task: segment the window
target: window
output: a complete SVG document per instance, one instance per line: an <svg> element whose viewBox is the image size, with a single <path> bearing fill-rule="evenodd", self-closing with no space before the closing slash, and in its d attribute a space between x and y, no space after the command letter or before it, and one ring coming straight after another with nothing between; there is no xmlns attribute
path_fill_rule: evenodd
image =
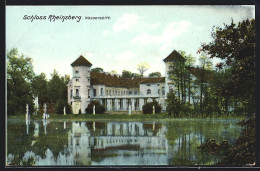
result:
<svg viewBox="0 0 260 171"><path fill-rule="evenodd" d="M90 82L90 79L88 77L88 82Z"/></svg>
<svg viewBox="0 0 260 171"><path fill-rule="evenodd" d="M70 95L71 100L73 96L73 90L70 91L71 94Z"/></svg>
<svg viewBox="0 0 260 171"><path fill-rule="evenodd" d="M112 95L116 95L114 93L114 91L113 89Z"/></svg>
<svg viewBox="0 0 260 171"><path fill-rule="evenodd" d="M79 71L77 69L75 72L75 77L79 77Z"/></svg>
<svg viewBox="0 0 260 171"><path fill-rule="evenodd" d="M108 90L106 90L106 95L108 95Z"/></svg>
<svg viewBox="0 0 260 171"><path fill-rule="evenodd" d="M93 89L93 95L95 98L96 94L96 89Z"/></svg>
<svg viewBox="0 0 260 171"><path fill-rule="evenodd" d="M149 88L147 91L147 95L150 94L151 94L151 90Z"/></svg>
<svg viewBox="0 0 260 171"><path fill-rule="evenodd" d="M130 96L132 93L132 91L129 91Z"/></svg>
<svg viewBox="0 0 260 171"><path fill-rule="evenodd" d="M109 90L109 94L111 97L111 90Z"/></svg>
<svg viewBox="0 0 260 171"><path fill-rule="evenodd" d="M123 95L123 91L121 91L121 95Z"/></svg>
<svg viewBox="0 0 260 171"><path fill-rule="evenodd" d="M160 96L160 89L158 89L158 93Z"/></svg>
<svg viewBox="0 0 260 171"><path fill-rule="evenodd" d="M147 86L150 86L150 84L147 84Z"/></svg>
<svg viewBox="0 0 260 171"><path fill-rule="evenodd" d="M76 89L76 96L79 96L79 91L80 90Z"/></svg>
<svg viewBox="0 0 260 171"><path fill-rule="evenodd" d="M88 89L88 98L90 98L90 89Z"/></svg>
<svg viewBox="0 0 260 171"><path fill-rule="evenodd" d="M162 87L162 95L165 95L165 87Z"/></svg>
<svg viewBox="0 0 260 171"><path fill-rule="evenodd" d="M80 81L78 80L80 79L76 79L76 82Z"/></svg>
<svg viewBox="0 0 260 171"><path fill-rule="evenodd" d="M137 95L137 91L135 91L134 94Z"/></svg>
<svg viewBox="0 0 260 171"><path fill-rule="evenodd" d="M102 97L103 95L103 88L100 89L101 95Z"/></svg>

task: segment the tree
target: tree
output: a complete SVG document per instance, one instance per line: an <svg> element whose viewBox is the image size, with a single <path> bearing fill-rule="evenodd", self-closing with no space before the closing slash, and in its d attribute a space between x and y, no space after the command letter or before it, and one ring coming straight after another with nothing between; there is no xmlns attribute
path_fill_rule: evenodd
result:
<svg viewBox="0 0 260 171"><path fill-rule="evenodd" d="M172 69L172 70L169 71L169 79L172 80L175 85L177 89L177 94L180 102L185 103L184 83L185 81L184 76L186 75L184 74L185 68L185 58L182 59L184 60L179 60L179 59L172 61L170 65L171 65ZM183 51L180 51L178 52L185 56L185 52Z"/></svg>
<svg viewBox="0 0 260 171"><path fill-rule="evenodd" d="M222 93L233 97L244 105L248 114L253 114L255 111L255 19L250 20L248 19L237 24L233 23L233 19L230 25L224 24L224 28L218 27L217 26L211 35L213 39L213 41L207 44L202 44L202 48L198 50L198 53L202 52L206 52L212 58L219 58L225 61L220 63L215 66L222 70L224 66L228 66L231 70L231 77L225 80L220 88Z"/></svg>
<svg viewBox="0 0 260 171"><path fill-rule="evenodd" d="M105 111L105 107L102 105L101 105L99 101L95 100L93 101L91 101L88 105L88 106L85 110L85 112L89 114L93 114L93 108L95 104L95 113L98 114L103 114Z"/></svg>
<svg viewBox="0 0 260 171"><path fill-rule="evenodd" d="M153 102L145 104L144 106L143 104L142 111L143 109L143 114L152 114L153 112L153 105L155 109L155 113L161 113L161 110L162 108L158 102L154 100Z"/></svg>
<svg viewBox="0 0 260 171"><path fill-rule="evenodd" d="M161 73L159 72L153 72L149 74L150 79L151 78L156 77L161 77Z"/></svg>
<svg viewBox="0 0 260 171"><path fill-rule="evenodd" d="M205 94L206 90L206 85L207 87L206 82L207 82L206 73L207 71L211 70L212 66L212 62L210 60L207 56L206 54L202 54L199 59L200 63L199 77L197 78L197 82L200 88L200 112L203 112L203 94Z"/></svg>
<svg viewBox="0 0 260 171"><path fill-rule="evenodd" d="M124 70L122 72L122 78L131 78L132 77L132 73L130 71Z"/></svg>
<svg viewBox="0 0 260 171"><path fill-rule="evenodd" d="M117 74L117 71L115 70L113 70L109 73L112 74Z"/></svg>
<svg viewBox="0 0 260 171"><path fill-rule="evenodd" d="M142 76L140 74L136 73L132 73L131 76L133 78L142 78Z"/></svg>
<svg viewBox="0 0 260 171"><path fill-rule="evenodd" d="M191 73L188 71L187 70L186 75L188 83L188 101L190 105L191 102L191 97L193 84L192 77ZM191 55L185 56L186 61L185 62L185 68L189 68L193 66L195 62L195 58L190 54Z"/></svg>
<svg viewBox="0 0 260 171"><path fill-rule="evenodd" d="M47 89L47 82L48 84L46 77L47 76L43 73L42 73L39 75L34 77L32 81L32 85L33 93L35 96L38 96L39 103L42 105L44 104L42 103L48 102Z"/></svg>
<svg viewBox="0 0 260 171"><path fill-rule="evenodd" d="M64 114L64 106L66 110L66 114L72 114L72 109L71 105L68 104L67 101L62 100L64 99L61 99L57 100L57 101L55 105L55 113L58 114Z"/></svg>
<svg viewBox="0 0 260 171"><path fill-rule="evenodd" d="M125 70L123 70L122 73L122 78L141 78L142 76L141 75L137 73L133 73L129 71Z"/></svg>
<svg viewBox="0 0 260 171"><path fill-rule="evenodd" d="M104 72L103 68L97 67L92 69L91 68L91 72Z"/></svg>
<svg viewBox="0 0 260 171"><path fill-rule="evenodd" d="M167 95L166 104L167 108L166 109L168 113L168 114L170 117L173 113L174 117L178 117L180 113L181 109L180 101L179 100L176 96L176 94L172 91L171 93L170 91Z"/></svg>
<svg viewBox="0 0 260 171"><path fill-rule="evenodd" d="M51 78L48 83L48 98L49 98L51 103L56 103L60 98L63 101L67 102L67 85L70 79L70 77L68 75L62 76L61 77L55 69L51 75Z"/></svg>
<svg viewBox="0 0 260 171"><path fill-rule="evenodd" d="M7 111L8 115L26 114L25 113L26 104L28 104L30 113L34 112L33 96L32 91L31 82L34 76L34 73L32 63L32 59L19 54L17 49L13 47L7 54Z"/></svg>
<svg viewBox="0 0 260 171"><path fill-rule="evenodd" d="M137 65L137 70L141 73L139 74L143 77L144 72L148 70L150 67L150 65L149 64L145 62L142 62Z"/></svg>

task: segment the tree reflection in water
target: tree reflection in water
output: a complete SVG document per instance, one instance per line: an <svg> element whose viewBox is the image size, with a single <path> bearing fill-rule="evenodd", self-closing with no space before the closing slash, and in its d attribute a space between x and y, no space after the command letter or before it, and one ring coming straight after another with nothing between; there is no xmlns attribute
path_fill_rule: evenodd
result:
<svg viewBox="0 0 260 171"><path fill-rule="evenodd" d="M199 119L183 120L179 119L171 122L50 122L46 123L35 121L27 126L25 122L19 121L8 121L7 138L7 164L18 166L33 165L40 166L49 165L53 166L60 165L81 165L85 166L90 165L211 165L217 162L221 156L210 156L201 152L196 148L203 142L213 137L216 139L225 139L232 143L239 134L241 130L239 126L234 124L238 121L232 120L228 121L222 120L209 121Z"/></svg>

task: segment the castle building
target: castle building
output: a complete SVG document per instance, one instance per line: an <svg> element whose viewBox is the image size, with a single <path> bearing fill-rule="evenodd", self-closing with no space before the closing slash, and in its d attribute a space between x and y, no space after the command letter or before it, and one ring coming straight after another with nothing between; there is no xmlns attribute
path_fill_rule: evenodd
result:
<svg viewBox="0 0 260 171"><path fill-rule="evenodd" d="M170 63L177 60L186 61L175 49L172 53L163 60L165 64L165 77L143 78L123 78L117 75L110 74L105 72L91 72L91 67L92 65L85 57L81 56L77 59L71 64L73 73L72 78L68 84L68 103L72 105L72 109L74 114L78 114L80 109L83 114L91 100L98 100L101 104L105 106L106 111L128 111L130 107L132 111L141 111L143 105L154 100L155 100L162 106L162 110L166 110L165 100L166 100L168 92L174 89L174 85L168 78L169 74L168 72L172 69L172 65Z"/></svg>

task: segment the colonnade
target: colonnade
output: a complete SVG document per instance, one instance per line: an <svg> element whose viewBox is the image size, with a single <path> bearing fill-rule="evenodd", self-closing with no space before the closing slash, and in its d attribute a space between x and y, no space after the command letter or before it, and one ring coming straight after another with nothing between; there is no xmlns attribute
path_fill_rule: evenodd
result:
<svg viewBox="0 0 260 171"><path fill-rule="evenodd" d="M133 111L138 111L142 110L142 106L147 103L150 102L154 101L153 100L152 98L99 98L94 100L99 100L100 103L105 106L107 112L108 111L125 111L129 110L129 108ZM157 101L157 98L156 99Z"/></svg>

